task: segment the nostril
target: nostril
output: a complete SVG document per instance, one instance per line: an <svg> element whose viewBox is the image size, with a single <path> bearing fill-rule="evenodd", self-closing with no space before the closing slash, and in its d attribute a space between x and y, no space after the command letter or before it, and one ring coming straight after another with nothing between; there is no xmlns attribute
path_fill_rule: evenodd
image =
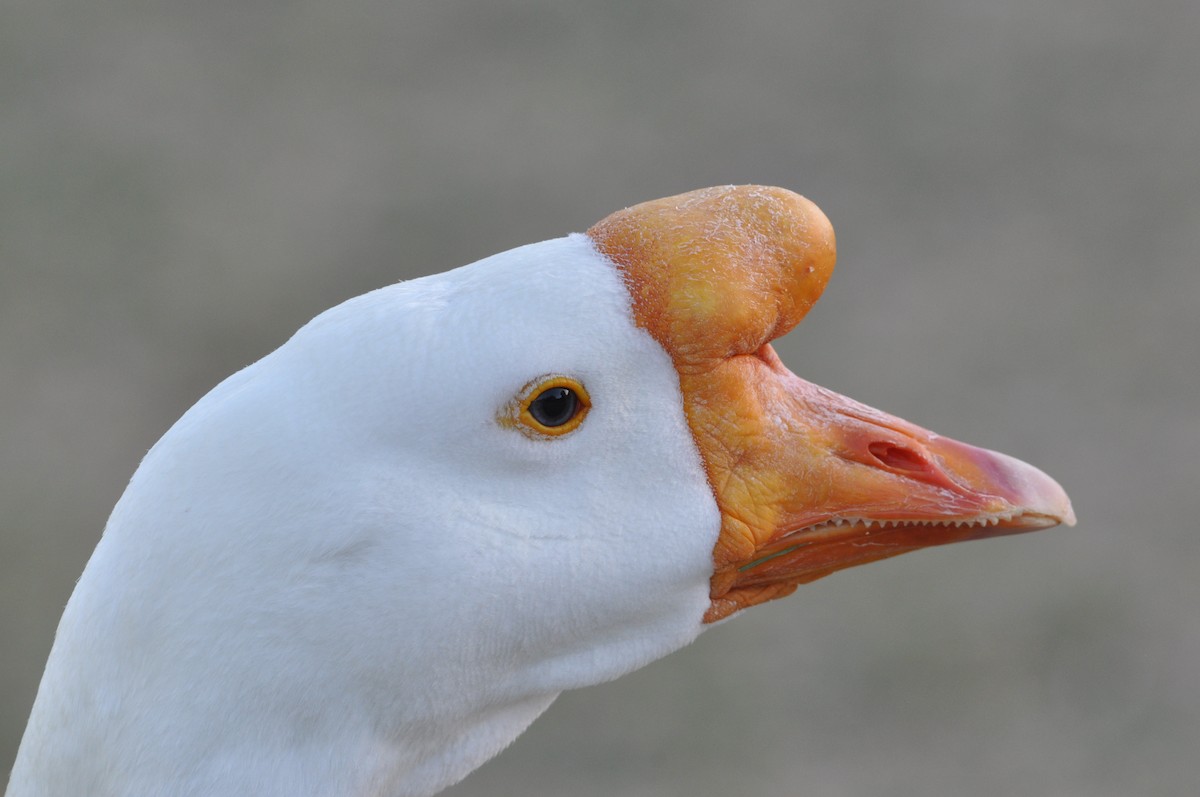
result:
<svg viewBox="0 0 1200 797"><path fill-rule="evenodd" d="M873 442L868 445L869 452L882 464L893 469L911 471L923 471L927 469L927 461L920 453L905 447L886 442Z"/></svg>

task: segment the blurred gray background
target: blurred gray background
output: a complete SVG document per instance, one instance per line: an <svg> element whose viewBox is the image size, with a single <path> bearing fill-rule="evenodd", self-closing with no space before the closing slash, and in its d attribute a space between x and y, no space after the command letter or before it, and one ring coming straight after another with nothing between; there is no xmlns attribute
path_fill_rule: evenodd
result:
<svg viewBox="0 0 1200 797"><path fill-rule="evenodd" d="M1042 466L1070 490L1080 518L1078 527L935 550L839 574L708 633L695 646L614 683L566 695L507 752L450 791L451 795L1181 795L1200 794L1200 355L1200 5L1191 0L860 0L639 3L563 2L111 2L4 0L0 16L0 774L10 767L60 612L112 506L144 452L186 408L226 375L270 351L318 311L365 290L578 229L627 204L712 184L762 182L790 187L818 201L837 227L841 263L821 305L779 349L800 375L955 437L1008 452Z"/></svg>

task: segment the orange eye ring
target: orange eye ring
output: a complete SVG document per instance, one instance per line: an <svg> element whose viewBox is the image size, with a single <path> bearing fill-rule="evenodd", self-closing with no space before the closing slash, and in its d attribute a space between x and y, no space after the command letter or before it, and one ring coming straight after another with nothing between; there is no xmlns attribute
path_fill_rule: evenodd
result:
<svg viewBox="0 0 1200 797"><path fill-rule="evenodd" d="M576 379L562 375L547 375L531 381L518 393L502 421L507 426L515 426L529 436L543 439L565 436L580 426L591 407L590 397L585 387Z"/></svg>

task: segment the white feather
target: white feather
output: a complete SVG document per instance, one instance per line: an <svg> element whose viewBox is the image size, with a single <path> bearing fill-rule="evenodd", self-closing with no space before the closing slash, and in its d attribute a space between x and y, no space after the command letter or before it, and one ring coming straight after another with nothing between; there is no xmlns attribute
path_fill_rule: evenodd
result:
<svg viewBox="0 0 1200 797"><path fill-rule="evenodd" d="M446 274L391 286L346 302L313 320L277 351L226 380L194 406L148 454L119 503L64 615L12 777L9 795L431 795L462 777L513 740L563 690L609 680L687 644L702 630L720 516L684 418L677 376L666 353L631 320L628 294L618 274L583 235L518 248ZM499 410L530 380L549 373L572 375L588 387L594 407L579 430L555 440L535 440L496 422Z"/></svg>

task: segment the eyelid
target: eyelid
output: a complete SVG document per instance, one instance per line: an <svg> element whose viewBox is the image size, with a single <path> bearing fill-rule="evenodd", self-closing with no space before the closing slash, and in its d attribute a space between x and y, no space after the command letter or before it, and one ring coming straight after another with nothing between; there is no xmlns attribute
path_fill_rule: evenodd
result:
<svg viewBox="0 0 1200 797"><path fill-rule="evenodd" d="M579 428L591 407L591 400L587 390L580 381L572 377L560 374L549 374L538 377L526 384L502 410L497 419L500 424L507 428L515 428L533 439L547 440L563 436ZM530 404L543 392L556 387L566 388L575 393L578 403L578 410L570 420L557 427L548 427L538 422L529 411Z"/></svg>

